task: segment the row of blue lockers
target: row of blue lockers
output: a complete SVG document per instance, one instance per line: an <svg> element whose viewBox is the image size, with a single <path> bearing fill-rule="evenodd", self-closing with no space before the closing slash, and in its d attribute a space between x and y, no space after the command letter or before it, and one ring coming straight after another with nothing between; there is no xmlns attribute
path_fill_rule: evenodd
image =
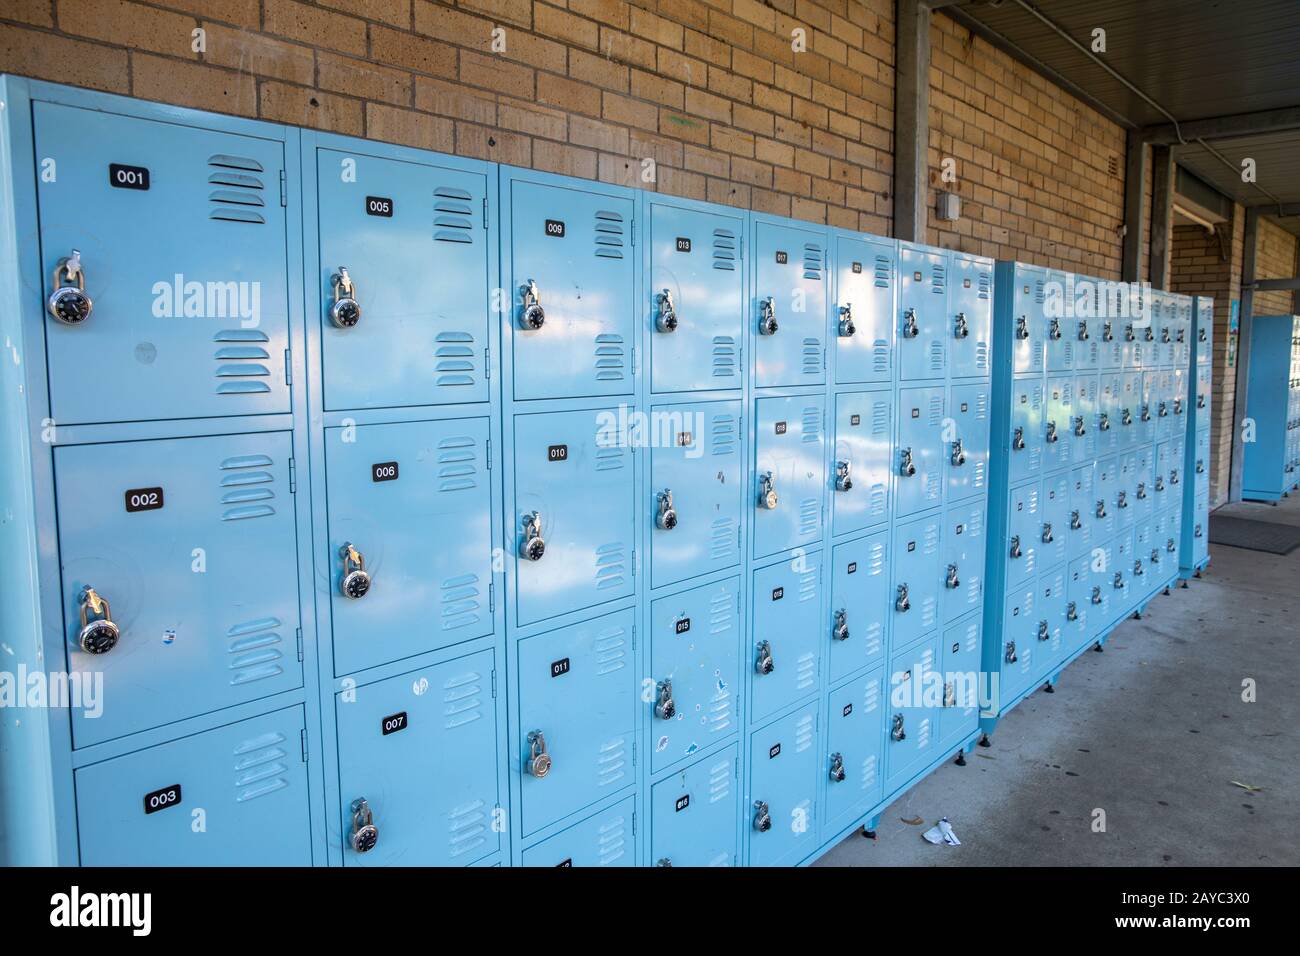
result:
<svg viewBox="0 0 1300 956"><path fill-rule="evenodd" d="M37 807L32 825L0 835L5 860L61 863L788 864L809 861L979 735L978 716L1002 711L970 694L986 655L986 498L1002 441L1047 428L1050 400L1002 437L994 394L1000 380L1088 368L1088 348L1057 365L1057 326L1038 309L993 325L993 264L986 259L615 187L6 78L8 341L13 343L5 501L29 520L6 525L6 553L30 555L31 599L3 610L25 664L57 661L78 698L0 738L6 773L3 803ZM1090 416L1111 414L1101 369L1117 368L1157 411L1120 451L1167 448L1188 376L1180 349L1096 352L1096 391L1072 400ZM1173 313L1156 319L1153 343L1186 339ZM1159 507L1138 526L1173 534L1178 511ZM1160 482L1155 454L1131 473ZM995 361L1001 339L1028 357Z"/></svg>
<svg viewBox="0 0 1300 956"><path fill-rule="evenodd" d="M1248 422L1243 437L1243 495L1246 499L1276 502L1300 484L1300 315L1253 316L1251 324L1246 418Z"/></svg>

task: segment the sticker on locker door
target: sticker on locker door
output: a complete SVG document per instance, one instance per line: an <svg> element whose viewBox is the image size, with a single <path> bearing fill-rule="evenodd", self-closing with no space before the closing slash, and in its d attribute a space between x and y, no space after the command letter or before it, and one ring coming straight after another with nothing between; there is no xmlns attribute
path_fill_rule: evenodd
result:
<svg viewBox="0 0 1300 956"><path fill-rule="evenodd" d="M486 465L488 420L478 419L378 424L326 429L325 440L329 537L320 560L322 587L329 587L336 675L353 672L492 633L489 591L492 582L489 474Z"/></svg>
<svg viewBox="0 0 1300 956"><path fill-rule="evenodd" d="M889 533L882 531L867 537L837 545L833 550L832 586L829 625L829 681L834 682L883 658L889 618L888 612L890 587L888 551Z"/></svg>
<svg viewBox="0 0 1300 956"><path fill-rule="evenodd" d="M826 242L824 233L760 221L756 225L755 264L757 296L751 304L754 351L754 385L759 387L822 384L825 380L825 334L827 295L826 262Z"/></svg>
<svg viewBox="0 0 1300 956"><path fill-rule="evenodd" d="M836 300L833 304L832 325L836 350L836 382L841 383L889 382L892 374L894 331L894 301L898 272L895 247L892 242L877 242L838 236L836 240L838 270L836 276Z"/></svg>
<svg viewBox="0 0 1300 956"><path fill-rule="evenodd" d="M73 745L82 747L302 686L296 522L291 437L286 431L254 434L56 447L54 454L68 667L79 680L101 675L108 707L71 707Z"/></svg>
<svg viewBox="0 0 1300 956"><path fill-rule="evenodd" d="M893 430L892 413L892 394L888 392L846 392L836 396L833 474L829 476L833 512L832 527L836 535L882 524L888 519L888 495L890 483L891 443Z"/></svg>
<svg viewBox="0 0 1300 956"><path fill-rule="evenodd" d="M739 802L737 748L734 744L716 754L700 760L662 779L651 788L651 863L662 867L730 867L736 864Z"/></svg>
<svg viewBox="0 0 1300 956"><path fill-rule="evenodd" d="M824 433L825 399L822 395L794 398L763 398L756 402L756 436L754 485L751 490L753 512L754 556L761 557L794 547L816 543L822 536L822 519L825 488Z"/></svg>

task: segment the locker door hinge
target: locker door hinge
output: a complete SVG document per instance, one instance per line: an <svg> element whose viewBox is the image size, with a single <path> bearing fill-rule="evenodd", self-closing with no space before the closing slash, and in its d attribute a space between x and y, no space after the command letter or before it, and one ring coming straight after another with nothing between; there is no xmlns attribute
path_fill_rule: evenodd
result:
<svg viewBox="0 0 1300 956"><path fill-rule="evenodd" d="M302 762L306 763L308 761L309 753L308 747L307 732L305 728L300 730L301 756Z"/></svg>
<svg viewBox="0 0 1300 956"><path fill-rule="evenodd" d="M489 609L490 613L494 613L495 608L494 591L494 583L489 583Z"/></svg>
<svg viewBox="0 0 1300 956"><path fill-rule="evenodd" d="M631 241L631 246L636 247L636 223L635 218L632 218L630 231Z"/></svg>
<svg viewBox="0 0 1300 956"><path fill-rule="evenodd" d="M630 353L632 374L634 375L638 374L637 355L635 346L631 346Z"/></svg>
<svg viewBox="0 0 1300 956"><path fill-rule="evenodd" d="M490 380L491 365L490 358L490 349L485 349L485 379Z"/></svg>
<svg viewBox="0 0 1300 956"><path fill-rule="evenodd" d="M634 741L632 745L632 763L635 768L637 761L637 743Z"/></svg>
<svg viewBox="0 0 1300 956"><path fill-rule="evenodd" d="M482 199L483 224L483 228L488 230L488 209L489 209L487 196Z"/></svg>
<svg viewBox="0 0 1300 956"><path fill-rule="evenodd" d="M295 459L291 457L288 462L289 466L289 489L291 494L296 494L296 463Z"/></svg>
<svg viewBox="0 0 1300 956"><path fill-rule="evenodd" d="M287 180L286 171L282 169L280 172L280 204L283 208L287 206Z"/></svg>
<svg viewBox="0 0 1300 956"><path fill-rule="evenodd" d="M634 579L637 572L637 565L635 548L631 553L631 574Z"/></svg>
<svg viewBox="0 0 1300 956"><path fill-rule="evenodd" d="M285 374L285 379L286 385L292 385L292 370L291 351L285 348L284 352Z"/></svg>
<svg viewBox="0 0 1300 956"><path fill-rule="evenodd" d="M635 837L637 830L637 815L635 809L632 814L632 833Z"/></svg>
<svg viewBox="0 0 1300 956"><path fill-rule="evenodd" d="M632 650L636 651L637 641L636 625L637 624L633 623L631 633L631 642Z"/></svg>
<svg viewBox="0 0 1300 956"><path fill-rule="evenodd" d="M495 667L491 672L491 690L492 698L495 699L497 695L497 679Z"/></svg>
<svg viewBox="0 0 1300 956"><path fill-rule="evenodd" d="M304 660L304 646L303 635L301 627L295 628L295 633L297 653L297 658L300 663Z"/></svg>
<svg viewBox="0 0 1300 956"><path fill-rule="evenodd" d="M486 466L487 470L492 470L492 449L491 440L490 438L486 440Z"/></svg>

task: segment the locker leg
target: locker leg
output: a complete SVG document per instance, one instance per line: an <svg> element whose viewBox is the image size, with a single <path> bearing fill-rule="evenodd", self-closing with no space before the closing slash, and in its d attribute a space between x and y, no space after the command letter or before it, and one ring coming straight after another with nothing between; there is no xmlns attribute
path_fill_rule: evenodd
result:
<svg viewBox="0 0 1300 956"><path fill-rule="evenodd" d="M1195 573L1195 577L1199 580L1202 576L1201 570L1198 569Z"/></svg>
<svg viewBox="0 0 1300 956"><path fill-rule="evenodd" d="M860 834L865 838L873 841L877 839L876 829L879 819L878 817L873 817L864 824Z"/></svg>
<svg viewBox="0 0 1300 956"><path fill-rule="evenodd" d="M984 733L978 743L979 747L989 748L992 746L991 739L987 733Z"/></svg>
<svg viewBox="0 0 1300 956"><path fill-rule="evenodd" d="M1093 651L1099 653L1103 652L1103 641L1098 641L1095 645Z"/></svg>
<svg viewBox="0 0 1300 956"><path fill-rule="evenodd" d="M1181 588L1188 589L1189 587L1188 581L1185 578L1181 583ZM1199 578L1199 573L1197 575Z"/></svg>
<svg viewBox="0 0 1300 956"><path fill-rule="evenodd" d="M1133 612L1132 618L1136 620L1142 620L1142 610L1138 609Z"/></svg>
<svg viewBox="0 0 1300 956"><path fill-rule="evenodd" d="M955 766L963 767L967 765L965 757L965 749L958 751L955 761Z"/></svg>
<svg viewBox="0 0 1300 956"><path fill-rule="evenodd" d="M1169 585L1166 585L1163 590L1163 595L1167 597L1171 593Z"/></svg>
<svg viewBox="0 0 1300 956"><path fill-rule="evenodd" d="M1053 694L1057 691L1055 691L1054 681L1049 681L1044 685L1043 689L1045 693L1049 694Z"/></svg>

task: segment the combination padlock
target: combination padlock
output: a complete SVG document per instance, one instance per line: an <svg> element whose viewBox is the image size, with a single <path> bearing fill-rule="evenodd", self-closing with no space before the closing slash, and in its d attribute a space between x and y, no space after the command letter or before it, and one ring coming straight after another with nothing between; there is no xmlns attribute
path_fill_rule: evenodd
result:
<svg viewBox="0 0 1300 956"><path fill-rule="evenodd" d="M944 684L942 703L943 707L948 708L956 706L955 682L949 681Z"/></svg>
<svg viewBox="0 0 1300 956"><path fill-rule="evenodd" d="M1037 636L1040 641L1045 641L1049 640L1051 635L1050 632L1049 622L1045 619L1039 619Z"/></svg>
<svg viewBox="0 0 1300 956"><path fill-rule="evenodd" d="M93 302L85 290L85 277L79 250L73 249L71 255L58 261L53 273L53 290L47 301L47 310L60 323L72 326L80 325L88 318L93 310Z"/></svg>
<svg viewBox="0 0 1300 956"><path fill-rule="evenodd" d="M658 310L655 321L656 332L665 333L675 332L678 326L678 319L676 315L672 294L666 287L658 296Z"/></svg>
<svg viewBox="0 0 1300 956"><path fill-rule="evenodd" d="M1041 537L1042 543L1049 544L1053 543L1054 539L1053 526L1051 522L1046 522L1043 526Z"/></svg>
<svg viewBox="0 0 1300 956"><path fill-rule="evenodd" d="M528 732L527 739L529 752L524 761L524 769L526 773L539 779L544 778L552 768L552 760L547 750L544 734L539 729Z"/></svg>
<svg viewBox="0 0 1300 956"><path fill-rule="evenodd" d="M853 484L850 473L851 469L850 461L842 460L838 460L836 464L835 484L834 485L836 491L841 492L846 492L852 490Z"/></svg>
<svg viewBox="0 0 1300 956"><path fill-rule="evenodd" d="M1070 529L1073 530L1079 530L1082 528L1081 515L1079 510L1074 510L1071 512Z"/></svg>
<svg viewBox="0 0 1300 956"><path fill-rule="evenodd" d="M959 438L952 443L952 448L950 458L951 465L958 467L964 466L966 462L967 458L964 448L964 444L963 439Z"/></svg>
<svg viewBox="0 0 1300 956"><path fill-rule="evenodd" d="M1194 537L1198 538L1202 537L1203 530L1202 525L1198 523L1194 528Z"/></svg>
<svg viewBox="0 0 1300 956"><path fill-rule="evenodd" d="M1123 408L1121 415L1121 424L1125 426L1131 425L1133 423L1133 419L1131 409L1127 408Z"/></svg>
<svg viewBox="0 0 1300 956"><path fill-rule="evenodd" d="M1180 327L1177 332L1176 337L1176 342L1181 344L1185 342L1185 330Z"/></svg>
<svg viewBox="0 0 1300 956"><path fill-rule="evenodd" d="M754 814L752 824L754 830L758 832L768 832L771 828L772 822L768 804L761 800L754 803Z"/></svg>
<svg viewBox="0 0 1300 956"><path fill-rule="evenodd" d="M372 582L370 574L365 570L365 558L350 541L341 546L339 553L343 561L343 567L339 585L342 595L351 600L356 600L365 596L370 589Z"/></svg>
<svg viewBox="0 0 1300 956"><path fill-rule="evenodd" d="M1175 551L1177 546L1173 537L1167 538L1166 552L1172 553ZM1196 525L1197 535L1199 538L1199 533L1200 525Z"/></svg>
<svg viewBox="0 0 1300 956"><path fill-rule="evenodd" d="M1103 599L1101 587L1099 585L1093 587L1091 595L1091 603L1094 605L1099 605L1103 603Z"/></svg>
<svg viewBox="0 0 1300 956"><path fill-rule="evenodd" d="M1019 340L1027 340L1029 337L1029 330L1026 316L1021 316L1016 319L1015 334L1015 338Z"/></svg>
<svg viewBox="0 0 1300 956"><path fill-rule="evenodd" d="M1203 459L1198 459L1195 466L1195 473L1200 474L1204 473L1204 463Z"/></svg>
<svg viewBox="0 0 1300 956"><path fill-rule="evenodd" d="M1157 475L1155 479L1155 489L1157 492L1161 492L1165 490L1164 475Z"/></svg>
<svg viewBox="0 0 1300 956"><path fill-rule="evenodd" d="M1018 425L1014 430L1013 434L1012 445L1013 450L1017 451L1024 450L1026 446L1024 435L1024 428Z"/></svg>
<svg viewBox="0 0 1300 956"><path fill-rule="evenodd" d="M658 494L657 501L656 526L661 530L670 531L677 527L678 517L673 506L673 495L671 489L665 489Z"/></svg>
<svg viewBox="0 0 1300 956"><path fill-rule="evenodd" d="M1179 482L1179 474L1177 468L1172 468L1170 471L1170 485L1177 485Z"/></svg>
<svg viewBox="0 0 1300 956"><path fill-rule="evenodd" d="M1205 327L1201 327L1198 331L1198 342L1204 343L1208 340L1207 335L1207 331Z"/></svg>
<svg viewBox="0 0 1300 956"><path fill-rule="evenodd" d="M849 636L849 630L847 622L847 610L842 608L835 611L833 619L832 637L834 641L842 642L848 640Z"/></svg>
<svg viewBox="0 0 1300 956"><path fill-rule="evenodd" d="M958 574L959 569L957 563L950 563L947 568L945 579L945 588L955 590L960 586L960 582Z"/></svg>
<svg viewBox="0 0 1300 956"><path fill-rule="evenodd" d="M771 296L762 301L760 306L759 335L770 336L776 334L779 328L775 315L774 300Z"/></svg>
<svg viewBox="0 0 1300 956"><path fill-rule="evenodd" d="M1059 341L1062 337L1062 333L1059 318L1053 317L1050 323L1048 336L1052 341Z"/></svg>
<svg viewBox="0 0 1300 956"><path fill-rule="evenodd" d="M846 778L846 773L843 758L841 753L836 752L831 754L830 758L829 777L832 782L843 782Z"/></svg>
<svg viewBox="0 0 1300 956"><path fill-rule="evenodd" d="M353 801L351 806L352 814L352 828L349 839L351 847L356 853L366 853L374 849L377 844L379 833L377 826L373 822L373 814L365 798L361 797Z"/></svg>
<svg viewBox="0 0 1300 956"><path fill-rule="evenodd" d="M1162 400L1158 405L1158 417L1167 417L1168 413L1167 402Z"/></svg>
<svg viewBox="0 0 1300 956"><path fill-rule="evenodd" d="M1124 580L1121 570L1114 573L1113 582L1113 588L1117 590L1122 590L1124 586Z"/></svg>
<svg viewBox="0 0 1300 956"><path fill-rule="evenodd" d="M954 337L957 339L966 339L969 335L969 327L967 317L964 312L960 312L955 316L954 329Z"/></svg>
<svg viewBox="0 0 1300 956"><path fill-rule="evenodd" d="M1134 561L1133 574L1136 576L1140 576L1144 575L1144 567L1141 558Z"/></svg>
<svg viewBox="0 0 1300 956"><path fill-rule="evenodd" d="M1146 487L1145 482L1139 482L1136 491L1136 497L1140 500L1145 500L1147 497Z"/></svg>
<svg viewBox="0 0 1300 956"><path fill-rule="evenodd" d="M542 518L539 512L534 511L529 514L523 516L523 526L524 536L520 546L520 556L529 561L540 561L545 553L545 542L542 536Z"/></svg>
<svg viewBox="0 0 1300 956"><path fill-rule="evenodd" d="M663 857L658 860L655 867L666 868L671 868L673 865L669 857Z"/></svg>
<svg viewBox="0 0 1300 956"><path fill-rule="evenodd" d="M1055 421L1048 420L1045 432L1045 441L1050 444L1058 442L1058 433Z"/></svg>
<svg viewBox="0 0 1300 956"><path fill-rule="evenodd" d="M919 328L916 319L916 314L914 308L909 307L905 312L902 330L902 337L909 339L916 338L919 334Z"/></svg>
<svg viewBox="0 0 1300 956"><path fill-rule="evenodd" d="M1197 399L1197 409L1205 409L1205 396L1202 394L1198 394Z"/></svg>
<svg viewBox="0 0 1300 956"><path fill-rule="evenodd" d="M333 296L328 312L330 322L338 329L351 329L357 325L361 316L361 308L357 300L355 286L346 267L340 266L338 272L331 277Z"/></svg>
<svg viewBox="0 0 1300 956"><path fill-rule="evenodd" d="M1117 493L1117 507L1120 509L1124 509L1128 507L1126 492L1125 490L1119 490Z"/></svg>
<svg viewBox="0 0 1300 956"><path fill-rule="evenodd" d="M1149 343L1154 341L1154 329L1148 324L1144 330L1144 340Z"/></svg>
<svg viewBox="0 0 1300 956"><path fill-rule="evenodd" d="M764 640L759 642L756 649L755 669L758 674L763 675L771 674L774 670L774 661L769 640Z"/></svg>
<svg viewBox="0 0 1300 956"><path fill-rule="evenodd" d="M1016 663L1018 659L1016 651L1016 645L1014 641L1011 641L1006 643L1004 657L1006 663Z"/></svg>
<svg viewBox="0 0 1300 956"><path fill-rule="evenodd" d="M1081 437L1086 434L1086 426L1084 416L1074 416L1074 434L1079 437Z"/></svg>
<svg viewBox="0 0 1300 956"><path fill-rule="evenodd" d="M1113 341L1113 329L1111 321L1103 322L1102 339L1103 341L1108 343Z"/></svg>
<svg viewBox="0 0 1300 956"><path fill-rule="evenodd" d="M1170 331L1168 327L1163 327L1161 333L1161 342L1166 344L1170 343L1171 339Z"/></svg>
<svg viewBox="0 0 1300 956"><path fill-rule="evenodd" d="M669 720L673 719L676 714L675 704L673 696L671 679L666 679L658 683L655 707L655 715L658 719Z"/></svg>
<svg viewBox="0 0 1300 956"><path fill-rule="evenodd" d="M79 597L79 610L80 626L77 637L77 642L82 651L95 655L106 653L114 648L120 639L120 630L117 624L112 621L109 602L100 596L92 586L87 585L82 588Z"/></svg>
<svg viewBox="0 0 1300 956"><path fill-rule="evenodd" d="M1078 334L1078 341L1088 341L1090 337L1087 321L1082 319L1079 323Z"/></svg>
<svg viewBox="0 0 1300 956"><path fill-rule="evenodd" d="M758 498L758 507L765 510L773 510L777 507L779 500L775 490L772 472L769 471L760 476L760 486Z"/></svg>
<svg viewBox="0 0 1300 956"><path fill-rule="evenodd" d="M1140 418L1142 422L1149 422L1151 418L1150 408L1149 404L1144 404L1141 411Z"/></svg>
<svg viewBox="0 0 1300 956"><path fill-rule="evenodd" d="M1104 499L1098 499L1096 506L1096 517L1103 520L1107 515Z"/></svg>
<svg viewBox="0 0 1300 956"><path fill-rule="evenodd" d="M851 304L839 307L838 333L839 337L852 337L856 332L856 327L852 315L852 309Z"/></svg>
<svg viewBox="0 0 1300 956"><path fill-rule="evenodd" d="M900 714L895 714L892 719L891 731L890 732L891 740L898 742L905 740L906 738L904 715Z"/></svg>
<svg viewBox="0 0 1300 956"><path fill-rule="evenodd" d="M1072 622L1076 622L1078 619L1078 615L1076 602L1072 601L1067 603L1067 621Z"/></svg>
<svg viewBox="0 0 1300 956"><path fill-rule="evenodd" d="M1179 415L1182 414L1182 400L1179 398L1175 398L1173 405L1173 410L1175 415Z"/></svg>
<svg viewBox="0 0 1300 956"><path fill-rule="evenodd" d="M1150 560L1153 565L1158 565L1161 561L1159 548L1152 548L1150 555Z"/></svg>
<svg viewBox="0 0 1300 956"><path fill-rule="evenodd" d="M1108 431L1110 427L1109 416L1107 412L1100 412L1098 420L1100 431Z"/></svg>
<svg viewBox="0 0 1300 956"><path fill-rule="evenodd" d="M543 327L545 320L545 314L540 299L540 294L536 281L530 278L527 283L520 288L522 303L520 318L521 326L528 330L537 330Z"/></svg>
<svg viewBox="0 0 1300 956"><path fill-rule="evenodd" d="M1129 323L1125 327L1124 337L1127 342L1132 342L1136 340L1136 336L1133 324Z"/></svg>
<svg viewBox="0 0 1300 956"><path fill-rule="evenodd" d="M1013 535L1010 540L1010 547L1009 554L1012 559L1018 559L1022 557L1021 539L1019 535Z"/></svg>
<svg viewBox="0 0 1300 956"><path fill-rule="evenodd" d="M904 613L910 610L911 606L909 596L908 584L904 583L897 586L897 593L895 603L895 608L897 612Z"/></svg>
<svg viewBox="0 0 1300 956"><path fill-rule="evenodd" d="M916 475L916 468L914 464L912 449L908 447L901 450L900 475L904 477L910 477Z"/></svg>

